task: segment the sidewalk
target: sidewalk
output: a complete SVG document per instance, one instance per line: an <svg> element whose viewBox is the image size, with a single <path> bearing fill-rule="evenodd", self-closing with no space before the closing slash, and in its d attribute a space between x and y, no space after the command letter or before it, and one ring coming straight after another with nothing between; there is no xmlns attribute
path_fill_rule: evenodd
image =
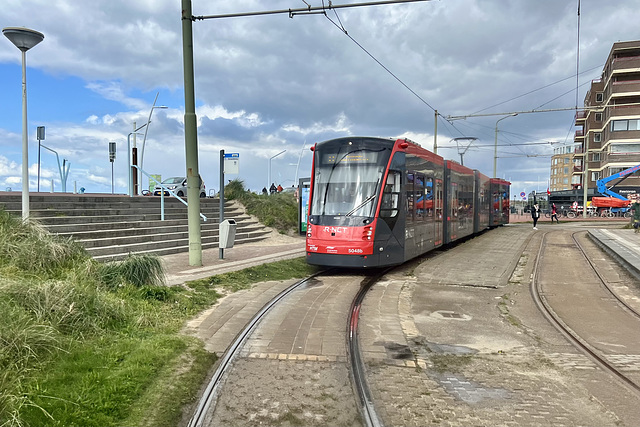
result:
<svg viewBox="0 0 640 427"><path fill-rule="evenodd" d="M238 270L265 263L305 256L305 240L304 236L296 237L290 237L274 233L270 237L263 241L238 245L224 251L224 259L219 259L219 248L202 250L202 260L203 266L189 266L189 253L181 253L166 255L161 257L166 273L166 285L171 286L183 284L188 281L205 278L215 275Z"/></svg>
<svg viewBox="0 0 640 427"><path fill-rule="evenodd" d="M615 259L635 277L640 281L640 234L635 234L633 229L595 229L589 231L589 235L601 248Z"/></svg>
<svg viewBox="0 0 640 427"><path fill-rule="evenodd" d="M571 219L567 217L559 217L559 222L590 222L608 224L623 224L628 222L631 220L629 218L619 217L589 217L586 219L579 217ZM509 222L513 223L532 222L531 214L527 213L522 215L518 214L510 214ZM546 222L550 222L552 220L550 218L546 218L544 213L538 221L539 224Z"/></svg>

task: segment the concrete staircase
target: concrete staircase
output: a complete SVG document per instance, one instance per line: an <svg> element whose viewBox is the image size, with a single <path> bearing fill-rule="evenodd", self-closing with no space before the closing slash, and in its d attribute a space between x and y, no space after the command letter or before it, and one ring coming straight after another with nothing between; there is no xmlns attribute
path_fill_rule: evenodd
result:
<svg viewBox="0 0 640 427"><path fill-rule="evenodd" d="M70 237L84 246L92 257L101 261L108 261L122 259L132 253L143 253L161 255L188 251L188 238L187 207L174 198L165 197L165 221L161 220L160 197L90 194L30 193L30 218L36 220L52 233ZM258 241L266 238L269 233L264 226L245 214L237 204L226 202L225 207L225 219L234 219L237 224L235 244ZM207 217L207 221L201 220L202 249L218 248L218 240L219 198L201 198L201 212ZM21 217L21 193L0 193L0 208Z"/></svg>

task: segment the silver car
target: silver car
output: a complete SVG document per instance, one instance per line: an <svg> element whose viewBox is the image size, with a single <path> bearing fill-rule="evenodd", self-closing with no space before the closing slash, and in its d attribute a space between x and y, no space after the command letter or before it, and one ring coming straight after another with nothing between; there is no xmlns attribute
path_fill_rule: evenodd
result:
<svg viewBox="0 0 640 427"><path fill-rule="evenodd" d="M172 177L166 179L162 181L162 185L172 191L180 197L185 197L187 194L187 177ZM202 198L206 197L205 186L204 182L201 180L200 192L199 196ZM154 189L153 194L157 196L161 195L161 191L164 189L158 184ZM168 191L164 190L165 197L169 195Z"/></svg>

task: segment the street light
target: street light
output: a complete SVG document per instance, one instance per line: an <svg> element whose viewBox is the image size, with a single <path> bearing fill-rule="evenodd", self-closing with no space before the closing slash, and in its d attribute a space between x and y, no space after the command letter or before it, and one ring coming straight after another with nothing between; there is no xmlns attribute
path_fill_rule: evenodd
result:
<svg viewBox="0 0 640 427"><path fill-rule="evenodd" d="M44 39L44 35L37 31L25 28L7 27L2 30L4 35L22 52L22 217L25 221L29 216L29 187L28 164L28 139L27 116L26 77L26 51L38 44Z"/></svg>
<svg viewBox="0 0 640 427"><path fill-rule="evenodd" d="M269 183L267 185L268 187L266 188L270 188L271 182L271 160L286 152L286 150L284 150L273 156L269 159L268 175L268 179Z"/></svg>
<svg viewBox="0 0 640 427"><path fill-rule="evenodd" d="M144 153L146 138L152 114L154 109L158 108L162 109L166 109L169 107L165 106L156 106L155 104L157 100L159 93L157 93L149 115L143 139L141 154L140 163L140 179L139 181L141 187L142 183L142 175L143 163Z"/></svg>
<svg viewBox="0 0 640 427"><path fill-rule="evenodd" d="M137 136L137 131L148 125L145 124L135 129L135 130L127 135L127 139L128 169L128 180L129 184L128 193L130 197L133 197L133 168L131 160L131 141L130 139L131 135L136 134Z"/></svg>
<svg viewBox="0 0 640 427"><path fill-rule="evenodd" d="M501 118L496 121L495 130L494 156L493 169L493 178L497 177L497 158L498 136L498 124L500 121L510 117L514 117L518 115L518 113L513 113L509 115Z"/></svg>

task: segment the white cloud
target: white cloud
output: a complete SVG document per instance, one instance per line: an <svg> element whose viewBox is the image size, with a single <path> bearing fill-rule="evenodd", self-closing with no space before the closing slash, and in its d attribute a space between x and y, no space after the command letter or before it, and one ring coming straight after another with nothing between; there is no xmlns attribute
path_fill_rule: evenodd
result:
<svg viewBox="0 0 640 427"><path fill-rule="evenodd" d="M209 188L217 181L217 152L221 149L241 152L241 176L252 188L266 183L266 159L283 149L288 151L278 158L283 180L293 173L286 165L297 162L301 145L345 135L406 136L430 149L433 143L434 113L425 101L444 115L528 110L569 92L546 107L566 107L575 104L575 78L519 98L514 98L575 74L577 4L552 0L456 0L335 10L348 33L416 94L409 91L322 15L288 17L284 15L196 21L193 26L200 168ZM109 140L119 143L114 178L122 191L126 188L126 143L134 123L145 124L156 93L161 92L157 103L170 106L168 110L155 110L148 130L144 163L152 172L184 174L184 120L183 72L180 9L176 0L93 0L87 3L68 0L5 0L3 18L7 25L23 25L43 32L46 39L29 53L29 77L44 73L43 85L55 85L58 76L79 78L89 100L73 119L62 114L75 100L72 90L64 97L49 95L35 82L29 101L31 129L43 122L47 127L47 144L71 161L70 178L95 191L110 191L111 170L106 151ZM552 153L549 145L508 147L508 143L572 139L573 111L524 115L501 122L499 169L519 182L544 180L549 158L525 156ZM614 41L638 38L634 18L640 0L617 2L582 0L580 70L596 67L595 71L581 76L580 84L597 77ZM472 136L480 138L465 156L465 162L489 175L492 169L495 116L448 123L439 121L438 141L444 148L453 137ZM0 121L0 146L7 161L0 161L0 183L19 176L20 152L19 117L9 114L20 107L7 101L7 114L14 122ZM192 0L195 15L290 8L293 1L223 0L216 2ZM0 51L0 66L19 64L19 53L6 43ZM54 155L43 156L43 167L55 180L57 169ZM4 78L0 88L3 94L17 84ZM458 160L456 150L443 148L439 154ZM311 152L306 152L301 169L308 173ZM34 139L30 138L30 164L34 159ZM580 87L580 103L589 85ZM334 12L327 15L337 23Z"/></svg>

